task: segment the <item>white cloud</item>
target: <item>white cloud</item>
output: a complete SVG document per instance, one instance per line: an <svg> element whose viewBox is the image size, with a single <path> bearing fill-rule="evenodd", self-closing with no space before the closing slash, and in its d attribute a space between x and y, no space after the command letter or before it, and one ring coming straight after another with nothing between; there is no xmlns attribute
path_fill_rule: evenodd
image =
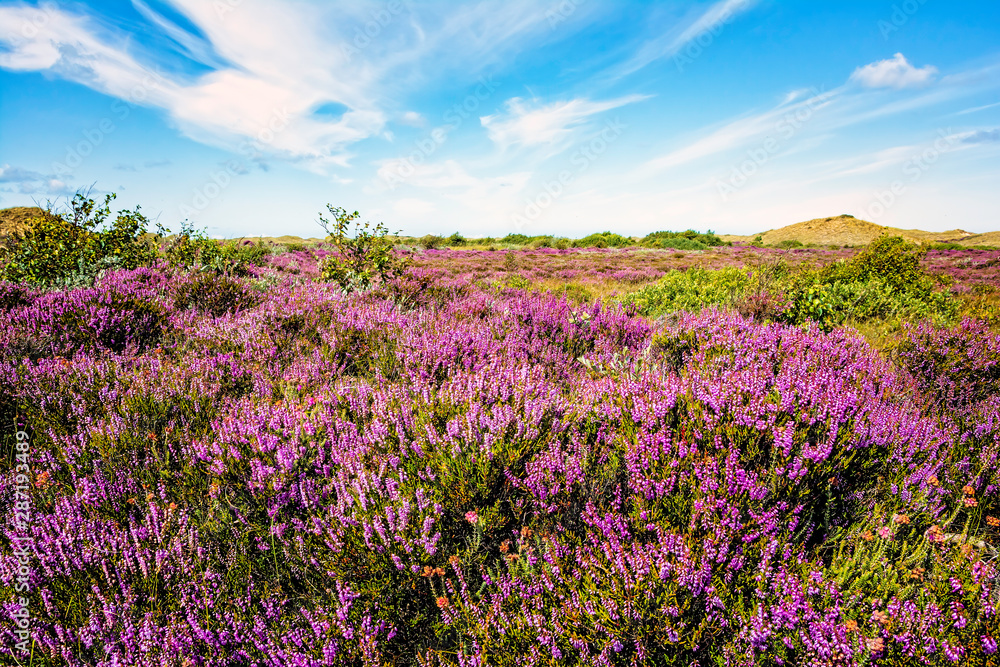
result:
<svg viewBox="0 0 1000 667"><path fill-rule="evenodd" d="M924 86L930 83L939 71L934 67L929 65L922 68L916 68L908 62L902 53L896 53L893 58L872 63L856 69L850 79L868 88L890 88L899 89Z"/></svg>
<svg viewBox="0 0 1000 667"><path fill-rule="evenodd" d="M322 3L208 2L201 0L167 0L171 7L197 29L189 31L140 0L133 0L134 7L149 23L148 30L166 37L176 52L212 69L202 74L163 73L156 65L171 54L152 52L141 45L164 40L143 40L109 27L83 10L45 6L42 10L23 5L0 7L0 67L20 71L45 71L127 101L163 109L187 137L245 155L284 158L323 174L349 165L351 144L383 133L388 117L384 110L399 98L399 86L424 86L429 72L441 77L442 67L463 70L463 77L521 45L521 40L544 29L545 20L531 0L491 0L449 11L405 3L391 11L369 2ZM329 103L347 108L338 118L317 116L313 110ZM399 122L419 126L425 121L416 111L403 112ZM358 43L357 30L369 30L369 24L377 26L376 36Z"/></svg>
<svg viewBox="0 0 1000 667"><path fill-rule="evenodd" d="M555 144L570 136L574 128L582 124L589 116L649 98L642 95L632 95L602 102L593 102L582 98L534 107L520 98L512 98L505 103L505 113L481 117L481 123L486 129L491 140L503 149L515 145L530 146Z"/></svg>
<svg viewBox="0 0 1000 667"><path fill-rule="evenodd" d="M615 75L619 77L635 72L657 60L676 56L691 43L705 35L710 35L713 39L723 28L728 23L740 14L747 11L755 5L757 0L719 0L697 17L681 31L668 30L656 38L646 41L633 57L621 66L615 69Z"/></svg>
<svg viewBox="0 0 1000 667"><path fill-rule="evenodd" d="M666 169L683 165L710 156L736 149L761 147L766 138L770 137L783 146L812 120L816 113L829 105L840 92L836 90L829 93L814 92L806 98L789 105L786 98L778 107L762 113L732 121L701 138L649 161L642 167L642 171Z"/></svg>
<svg viewBox="0 0 1000 667"><path fill-rule="evenodd" d="M414 127L424 127L426 124L426 120L420 113L413 111L406 111L399 118L400 123Z"/></svg>
<svg viewBox="0 0 1000 667"><path fill-rule="evenodd" d="M964 143L970 144L989 143L993 143L1000 142L1000 128L985 130L981 129L962 134L960 140Z"/></svg>

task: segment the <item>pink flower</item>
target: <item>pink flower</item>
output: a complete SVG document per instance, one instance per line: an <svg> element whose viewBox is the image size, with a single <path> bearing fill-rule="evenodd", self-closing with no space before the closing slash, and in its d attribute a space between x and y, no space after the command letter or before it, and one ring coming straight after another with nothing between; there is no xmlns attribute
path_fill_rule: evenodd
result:
<svg viewBox="0 0 1000 667"><path fill-rule="evenodd" d="M892 537L893 533L892 529L888 526L884 526L878 529L877 533L879 537L885 539L889 539Z"/></svg>
<svg viewBox="0 0 1000 667"><path fill-rule="evenodd" d="M474 510L470 510L465 514L465 518L469 523L473 524L477 523L478 519L478 513Z"/></svg>

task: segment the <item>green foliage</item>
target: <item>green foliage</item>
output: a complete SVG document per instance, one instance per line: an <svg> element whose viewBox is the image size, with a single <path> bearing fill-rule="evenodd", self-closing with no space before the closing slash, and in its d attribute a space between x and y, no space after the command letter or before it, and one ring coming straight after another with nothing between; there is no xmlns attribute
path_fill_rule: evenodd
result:
<svg viewBox="0 0 1000 667"><path fill-rule="evenodd" d="M105 270L113 268L132 269L153 263L156 253L144 237L148 220L140 212L138 207L133 211L121 210L113 220L110 205L115 198L114 194L107 195L102 205L82 194L77 194L70 203L70 210L60 215L48 210L45 215L32 219L19 242L4 250L2 258L2 278L14 282L22 282L52 287L90 285Z"/></svg>
<svg viewBox="0 0 1000 667"><path fill-rule="evenodd" d="M435 249L447 244L445 238L435 235L429 234L419 238L419 243L426 249Z"/></svg>
<svg viewBox="0 0 1000 667"><path fill-rule="evenodd" d="M662 248L670 248L684 250L703 250L708 247L727 246L731 244L724 241L712 232L702 233L690 229L682 232L664 231L654 232L643 238L640 244L645 247Z"/></svg>
<svg viewBox="0 0 1000 667"><path fill-rule="evenodd" d="M664 275L658 282L625 296L622 302L636 305L642 314L653 316L680 310L698 313L703 307L727 305L746 292L752 281L751 272L746 269L731 267L716 270L708 270L700 268L693 268L686 271L673 270Z"/></svg>
<svg viewBox="0 0 1000 667"><path fill-rule="evenodd" d="M762 235L756 235L751 241L749 245L753 247L764 247L764 242Z"/></svg>
<svg viewBox="0 0 1000 667"><path fill-rule="evenodd" d="M864 281L874 277L882 280L892 288L904 290L927 287L928 281L920 265L920 261L926 251L900 237L882 236L875 240L849 262L841 265L836 265L829 276L835 280Z"/></svg>
<svg viewBox="0 0 1000 667"><path fill-rule="evenodd" d="M535 249L548 248L552 247L555 240L552 236L545 235L543 236L532 237L532 240L527 244L529 248Z"/></svg>
<svg viewBox="0 0 1000 667"><path fill-rule="evenodd" d="M526 245L530 241L530 237L526 235L518 233L512 233L500 239L500 243L508 245Z"/></svg>
<svg viewBox="0 0 1000 667"><path fill-rule="evenodd" d="M937 243L927 244L926 249L931 250L964 250L967 248L959 243L947 242L941 242Z"/></svg>
<svg viewBox="0 0 1000 667"><path fill-rule="evenodd" d="M262 264L267 256L273 253L273 248L261 241L255 242L236 240L221 242L207 237L205 231L194 227L189 221L183 221L179 232L175 235L168 237L163 244L162 251L169 264L174 267L189 270L211 271L217 273L244 276L249 274L249 266ZM159 231L161 237L170 234L170 230L160 226Z"/></svg>
<svg viewBox="0 0 1000 667"><path fill-rule="evenodd" d="M820 269L805 268L793 275L785 264L747 269L725 268L717 270L691 269L685 272L671 271L657 282L626 296L622 301L637 305L644 315L656 316L675 311L696 312L707 306L730 307L757 320L780 320L796 324L815 322L825 331L844 324L877 321L895 322L928 319L939 322L948 322L958 315L958 303L948 292L936 288L936 282L924 273L919 263L923 250L900 239L884 238L876 241L852 259Z"/></svg>
<svg viewBox="0 0 1000 667"><path fill-rule="evenodd" d="M803 243L795 239L789 239L777 243L774 247L781 249L786 249L801 248L805 247Z"/></svg>
<svg viewBox="0 0 1000 667"><path fill-rule="evenodd" d="M320 222L328 234L328 239L335 245L335 252L324 259L320 267L320 280L327 282L335 282L346 292L369 289L373 284L383 283L399 276L405 271L406 262L394 252L394 243L383 222L373 226L370 222L358 223L360 215L357 211L349 213L343 208L328 204L327 208L333 216L332 223L320 214Z"/></svg>
<svg viewBox="0 0 1000 667"><path fill-rule="evenodd" d="M573 247L594 247L598 248L615 247L626 247L634 245L632 239L609 231L591 234L581 239L572 242Z"/></svg>
<svg viewBox="0 0 1000 667"><path fill-rule="evenodd" d="M833 312L837 305L824 285L816 283L801 291L795 295L792 307L789 313L789 320L799 323L810 321L818 322L823 330L830 331L833 327Z"/></svg>
<svg viewBox="0 0 1000 667"><path fill-rule="evenodd" d="M447 238L447 245L455 247L464 246L468 243L466 240L460 233L456 232Z"/></svg>

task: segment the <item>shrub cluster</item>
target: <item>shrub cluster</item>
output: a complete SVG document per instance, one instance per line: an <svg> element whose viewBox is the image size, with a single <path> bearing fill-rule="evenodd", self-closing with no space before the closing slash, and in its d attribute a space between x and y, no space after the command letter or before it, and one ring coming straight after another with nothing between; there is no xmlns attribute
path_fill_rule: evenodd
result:
<svg viewBox="0 0 1000 667"><path fill-rule="evenodd" d="M140 212L138 207L133 211L120 211L113 219L110 206L116 195L107 195L103 203L98 203L79 193L71 200L68 211L59 214L50 209L43 215L30 220L20 239L4 249L0 260L2 279L44 286L90 286L102 272L115 268L132 269L149 264L155 259L155 249L145 237L148 220Z"/></svg>
<svg viewBox="0 0 1000 667"><path fill-rule="evenodd" d="M626 303L636 304L644 314L656 316L679 310L695 312L709 306L725 306L768 319L800 324L812 321L827 330L847 322L861 323L874 320L933 319L948 322L958 314L957 302L923 271L919 262L924 250L899 238L884 237L875 241L850 260L837 262L821 269L804 269L794 273L781 263L765 266L711 270L699 269L669 272L658 282L623 298Z"/></svg>
<svg viewBox="0 0 1000 667"><path fill-rule="evenodd" d="M681 250L703 250L709 247L732 245L725 242L712 232L700 233L694 230L689 230L682 232L662 231L651 233L642 239L641 245L645 247L660 248L669 248Z"/></svg>
<svg viewBox="0 0 1000 667"><path fill-rule="evenodd" d="M220 241L207 237L205 231L197 228L187 221L183 221L179 233L167 236L171 231L160 226L159 235L162 240L161 251L168 264L176 268L187 270L211 271L217 273L244 276L249 275L252 267L261 265L275 251L271 246L261 241L256 242L236 240Z"/></svg>

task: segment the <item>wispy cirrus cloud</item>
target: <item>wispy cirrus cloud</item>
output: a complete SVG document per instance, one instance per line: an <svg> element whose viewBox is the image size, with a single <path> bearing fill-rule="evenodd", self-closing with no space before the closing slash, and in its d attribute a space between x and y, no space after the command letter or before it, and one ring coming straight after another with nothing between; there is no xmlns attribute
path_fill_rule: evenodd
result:
<svg viewBox="0 0 1000 667"><path fill-rule="evenodd" d="M758 0L719 0L684 26L677 26L652 39L645 41L632 57L612 69L613 77L618 78L631 74L658 60L675 56L687 46L703 35L714 33L741 14L749 10L756 4Z"/></svg>
<svg viewBox="0 0 1000 667"><path fill-rule="evenodd" d="M481 124L487 131L490 139L503 150L518 145L526 147L557 144L570 137L575 129L585 123L588 118L599 113L644 100L650 97L645 95L632 95L604 101L593 101L582 98L539 105L537 100L528 101L516 97L505 101L505 112L481 117Z"/></svg>

